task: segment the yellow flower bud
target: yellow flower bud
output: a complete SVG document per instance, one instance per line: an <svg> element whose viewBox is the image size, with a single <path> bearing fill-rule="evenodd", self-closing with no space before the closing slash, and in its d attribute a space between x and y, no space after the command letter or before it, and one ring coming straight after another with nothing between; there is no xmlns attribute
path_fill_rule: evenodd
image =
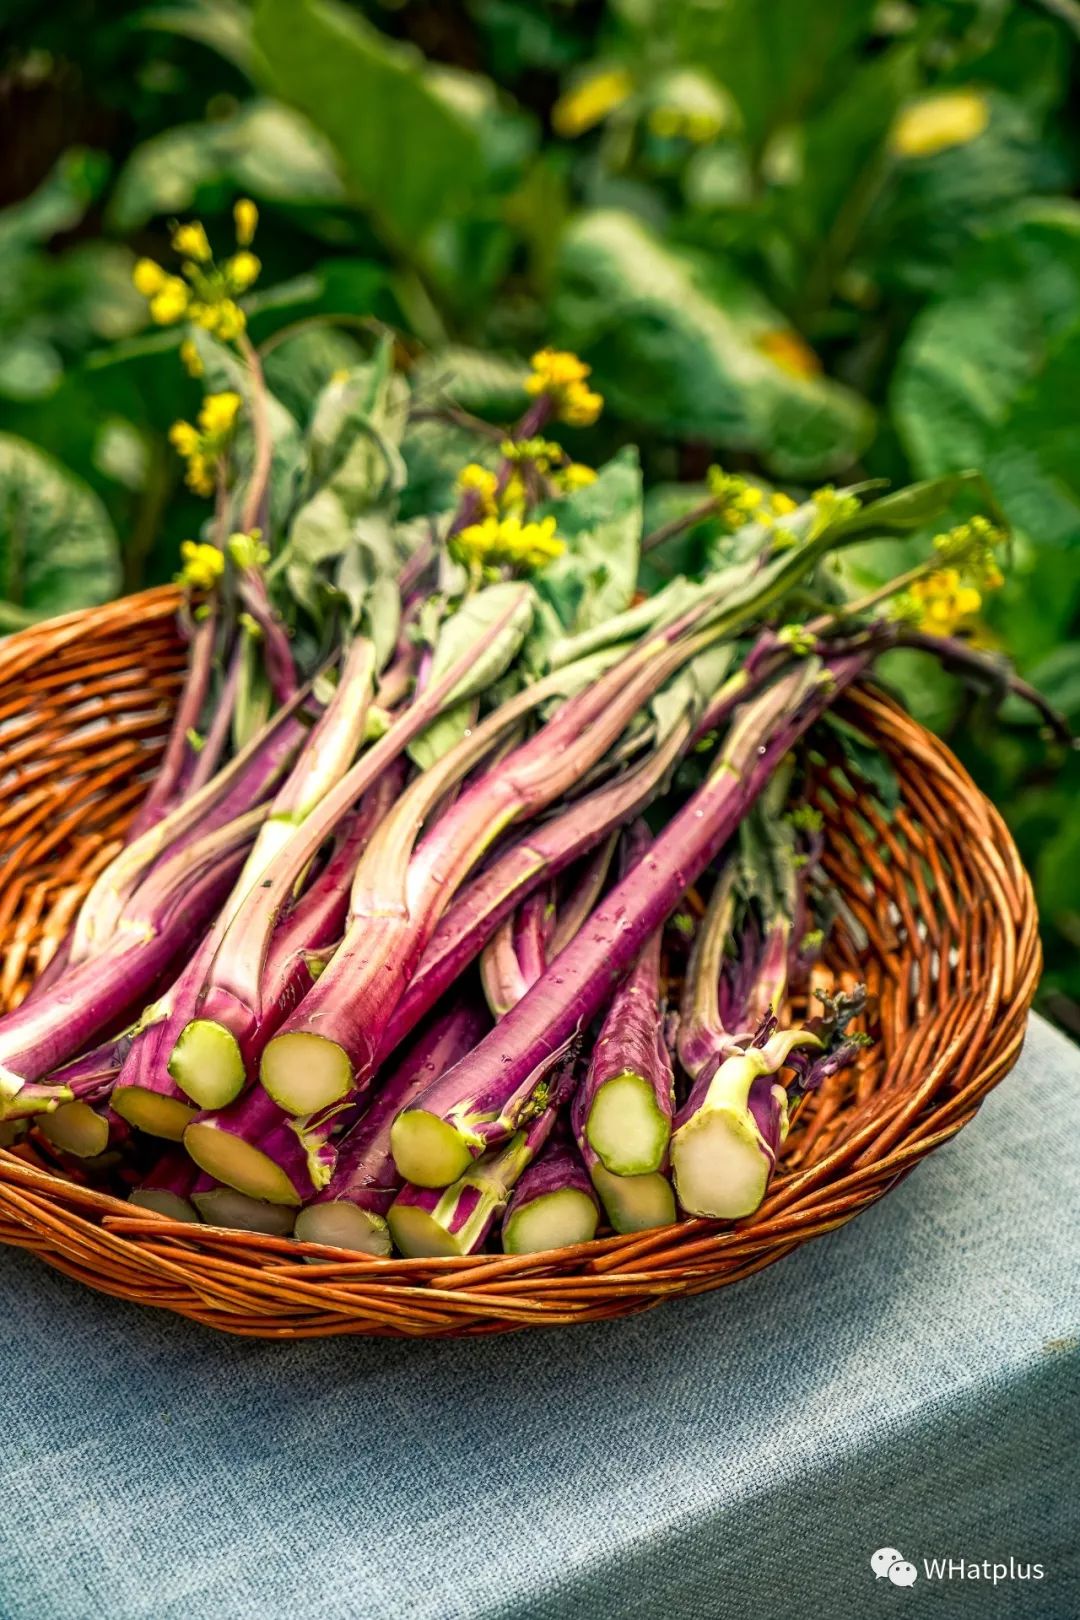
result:
<svg viewBox="0 0 1080 1620"><path fill-rule="evenodd" d="M194 590L210 591L224 572L225 561L222 552L214 545L187 540L181 543L180 552L183 565L179 580Z"/></svg>
<svg viewBox="0 0 1080 1620"><path fill-rule="evenodd" d="M234 427L237 415L243 403L242 397L232 390L206 396L199 414L199 424L206 437L220 438L229 434Z"/></svg>
<svg viewBox="0 0 1080 1620"><path fill-rule="evenodd" d="M255 255L248 251L241 251L228 260L225 266L225 273L230 284L235 291L244 292L254 284L261 272L261 263Z"/></svg>
<svg viewBox="0 0 1080 1620"><path fill-rule="evenodd" d="M137 291L143 296L149 299L162 290L168 278L162 266L148 258L141 258L135 264L132 271L132 281Z"/></svg>
<svg viewBox="0 0 1080 1620"><path fill-rule="evenodd" d="M233 213L237 243L242 247L248 247L254 239L258 223L258 210L254 202L245 198L237 201L234 206Z"/></svg>
<svg viewBox="0 0 1080 1620"><path fill-rule="evenodd" d="M597 70L570 88L561 96L552 109L552 126L556 134L564 138L573 138L582 134L602 121L629 97L633 90L633 81L629 73L620 68Z"/></svg>
<svg viewBox="0 0 1080 1620"><path fill-rule="evenodd" d="M203 264L211 260L212 255L210 246L204 226L198 221L177 226L173 231L171 240L174 251L184 257Z"/></svg>
<svg viewBox="0 0 1080 1620"><path fill-rule="evenodd" d="M159 325L175 324L187 314L190 297L189 289L179 277L167 276L159 291L150 299L149 310L152 320Z"/></svg>
<svg viewBox="0 0 1080 1620"><path fill-rule="evenodd" d="M182 457L189 458L195 455L199 451L200 439L198 431L193 425L183 420L179 420L170 427L168 436L170 441Z"/></svg>
<svg viewBox="0 0 1080 1620"><path fill-rule="evenodd" d="M204 366L196 344L190 339L185 339L180 346L179 353L180 359L189 376L193 378L200 378L204 372Z"/></svg>

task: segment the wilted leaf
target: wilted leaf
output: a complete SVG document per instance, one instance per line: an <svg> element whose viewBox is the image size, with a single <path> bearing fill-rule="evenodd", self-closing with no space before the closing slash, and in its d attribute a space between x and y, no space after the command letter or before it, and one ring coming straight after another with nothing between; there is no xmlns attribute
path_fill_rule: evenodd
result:
<svg viewBox="0 0 1080 1620"><path fill-rule="evenodd" d="M10 629L34 620L107 600L119 587L120 575L117 539L103 504L87 486L34 446L10 435L0 435L0 628Z"/></svg>
<svg viewBox="0 0 1080 1620"><path fill-rule="evenodd" d="M593 362L598 387L624 417L675 438L686 434L739 450L755 450L777 474L796 476L822 473L849 465L870 437L873 416L865 403L849 390L817 373L817 362L783 319L731 266L715 257L707 263L669 248L630 215L603 211L580 216L564 240L554 312L559 336Z"/></svg>

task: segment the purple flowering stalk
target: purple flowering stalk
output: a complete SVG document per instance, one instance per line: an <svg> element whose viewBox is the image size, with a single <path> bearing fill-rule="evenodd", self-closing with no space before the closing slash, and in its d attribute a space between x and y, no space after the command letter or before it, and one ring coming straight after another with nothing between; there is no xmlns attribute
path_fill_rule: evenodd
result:
<svg viewBox="0 0 1080 1620"><path fill-rule="evenodd" d="M183 1129L183 1145L195 1164L210 1177L256 1200L298 1208L311 1200L329 1183L336 1161L336 1150L329 1140L329 1125L317 1133L308 1132L304 1122L288 1115L259 1087L253 1087L225 1109L194 1115Z"/></svg>
<svg viewBox="0 0 1080 1620"><path fill-rule="evenodd" d="M461 1256L479 1252L510 1199L515 1186L547 1142L556 1124L559 1111L573 1087L577 1053L569 1053L551 1080L549 1089L535 1111L507 1141L481 1156L451 1185L441 1189L406 1184L390 1207L386 1219L394 1245L404 1257Z"/></svg>
<svg viewBox="0 0 1080 1620"><path fill-rule="evenodd" d="M663 1172L674 1113L674 1072L663 1035L664 1015L660 986L662 930L658 928L646 941L633 965L616 989L595 1044L584 1081L575 1093L572 1116L575 1135L613 1176L627 1177ZM643 861L652 843L646 826L637 822L624 838L623 875Z"/></svg>
<svg viewBox="0 0 1080 1620"><path fill-rule="evenodd" d="M109 941L97 954L75 965L56 983L51 994L23 1004L0 1021L0 1116L24 1112L31 1095L25 1088L41 1080L139 1005L177 956L195 940L225 898L266 813L260 808L213 832L161 866L140 886L127 912L121 915ZM72 1100L61 1088L56 1102Z"/></svg>
<svg viewBox="0 0 1080 1620"><path fill-rule="evenodd" d="M165 1155L130 1195L129 1201L140 1208L151 1210L174 1220L193 1224L198 1222L199 1214L190 1199L198 1177L198 1169L183 1153L173 1152Z"/></svg>
<svg viewBox="0 0 1080 1620"><path fill-rule="evenodd" d="M776 765L834 697L867 666L866 654L804 661L739 712L709 777L672 819L645 856L596 909L589 923L493 1032L395 1121L392 1140L396 1164L407 1180L426 1186L445 1186L456 1180L485 1148L505 1140L516 1129L537 1088L559 1056L596 1015L646 943L675 908L685 890L714 859L764 787Z"/></svg>
<svg viewBox="0 0 1080 1620"><path fill-rule="evenodd" d="M463 888L440 921L413 977L391 1016L380 1050L380 1059L393 1050L479 954L498 927L537 885L558 876L598 844L602 846L583 876L572 900L559 903L552 955L582 926L604 884L611 856L613 830L639 812L660 789L689 738L692 721L686 715L675 724L654 754L611 784L595 790L512 843Z"/></svg>
<svg viewBox="0 0 1080 1620"><path fill-rule="evenodd" d="M588 1174L568 1131L557 1127L533 1163L526 1168L514 1188L502 1219L501 1235L504 1252L511 1254L528 1254L573 1246L593 1239L599 1220L599 1205Z"/></svg>
<svg viewBox="0 0 1080 1620"><path fill-rule="evenodd" d="M214 984L208 992L200 987L199 1015L184 1022L167 1059L167 1072L186 1096L203 1111L224 1107L236 1099L254 1077L263 1046L315 982L338 943L347 920L350 886L358 863L374 831L400 791L405 773L400 760L390 767L342 825L328 861L274 930L264 968L260 1008L252 1009Z"/></svg>
<svg viewBox="0 0 1080 1620"><path fill-rule="evenodd" d="M801 1028L780 1030L775 1015L768 1016L751 1039L701 1072L678 1116L671 1144L672 1173L680 1206L691 1214L732 1221L752 1214L763 1201L787 1132L794 1103L852 1061L863 1040L847 1035L847 1027L866 1002L862 987L851 995L824 999L824 1015ZM780 1073L788 1067L796 1073L792 1084L785 1086Z"/></svg>
<svg viewBox="0 0 1080 1620"><path fill-rule="evenodd" d="M105 1103L92 1103L79 1100L62 1103L54 1110L43 1114L38 1123L41 1133L55 1148L81 1159L97 1158L108 1150L121 1147L130 1139L131 1131L127 1123Z"/></svg>
<svg viewBox="0 0 1080 1620"><path fill-rule="evenodd" d="M296 1213L290 1207L273 1204L250 1197L234 1189L217 1183L209 1176L201 1174L194 1184L190 1199L203 1223L225 1229L253 1232L271 1236L287 1237L292 1234Z"/></svg>
<svg viewBox="0 0 1080 1620"><path fill-rule="evenodd" d="M380 1087L370 1108L337 1145L337 1161L329 1184L298 1214L295 1233L299 1239L376 1255L389 1255L391 1244L386 1216L402 1184L391 1153L390 1134L393 1119L440 1075L467 1053L491 1025L481 1006L465 1000L435 1019L415 1041Z"/></svg>

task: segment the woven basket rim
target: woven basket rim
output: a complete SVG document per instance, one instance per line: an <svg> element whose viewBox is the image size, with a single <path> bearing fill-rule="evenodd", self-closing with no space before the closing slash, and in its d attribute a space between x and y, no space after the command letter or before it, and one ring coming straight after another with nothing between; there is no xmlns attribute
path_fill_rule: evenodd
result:
<svg viewBox="0 0 1080 1620"><path fill-rule="evenodd" d="M830 851L833 877L851 880L851 850L895 868L892 907L909 918L895 926L871 904L866 916L891 1013L902 1019L911 994L917 1016L932 987L905 988L911 950L927 977L937 948L942 1007L915 1020L910 1039L880 1088L837 1108L839 1146L801 1164L785 1161L761 1210L733 1225L694 1219L636 1235L599 1237L575 1249L523 1257L487 1254L461 1259L378 1259L296 1241L169 1221L0 1148L0 1241L31 1249L53 1266L99 1290L163 1307L233 1333L275 1338L344 1333L447 1336L598 1319L650 1307L669 1295L702 1292L740 1279L856 1215L908 1174L923 1156L956 1134L1017 1060L1041 965L1034 895L1005 824L943 742L917 725L895 701L873 685L850 693L843 706L908 768L903 823L891 827L865 802L841 802L837 815L846 839ZM121 651L132 627L169 644L181 595L175 587L162 588L29 628L0 643L0 689L88 641ZM955 895L934 866L943 850L979 849L978 870L955 872ZM960 991L949 957L981 963L984 950L987 969ZM932 837L912 817L952 805ZM941 905L931 916L931 888Z"/></svg>

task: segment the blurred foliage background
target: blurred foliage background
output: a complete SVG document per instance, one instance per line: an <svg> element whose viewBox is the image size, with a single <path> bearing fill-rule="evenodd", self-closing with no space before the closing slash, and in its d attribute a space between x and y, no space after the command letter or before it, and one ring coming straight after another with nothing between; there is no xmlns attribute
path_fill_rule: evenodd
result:
<svg viewBox="0 0 1080 1620"><path fill-rule="evenodd" d="M433 397L496 413L520 376L520 356L551 340L587 357L609 406L579 453L593 461L633 436L654 482L653 523L689 501L709 461L763 471L793 490L828 479L905 478L983 467L1016 533L1012 570L979 628L1080 727L1080 247L1080 141L1067 113L1080 59L1079 0L381 0L167 0L139 11L121 0L9 0L0 84L0 630L171 576L180 542L204 516L165 437L171 421L196 409L199 393L176 360L179 332L150 330L129 276L137 254L168 260L169 221L195 213L226 243L238 194L258 201L263 277L247 308L256 339L274 338L266 373L277 398L301 421L316 387L367 343L372 319L393 324ZM908 653L890 673L912 708L949 737L1008 818L1039 887L1048 963L1043 1005L1080 1034L1080 760L1053 755L1033 718L1010 699L997 721L926 658ZM854 560L869 579L896 560L878 546Z"/></svg>

